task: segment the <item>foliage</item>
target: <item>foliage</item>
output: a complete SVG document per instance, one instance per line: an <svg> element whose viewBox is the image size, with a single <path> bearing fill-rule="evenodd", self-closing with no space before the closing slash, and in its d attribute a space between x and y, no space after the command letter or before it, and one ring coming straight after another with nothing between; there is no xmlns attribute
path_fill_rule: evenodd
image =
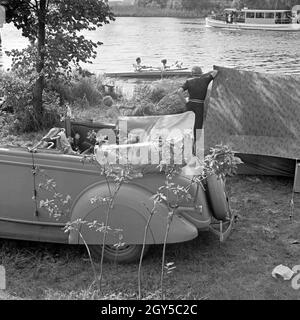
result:
<svg viewBox="0 0 300 320"><path fill-rule="evenodd" d="M139 85L135 86L132 98L130 100L124 101L125 108L127 109L128 113L124 114L127 115L132 115L137 116L150 115L152 109L154 105L150 98L151 92L151 86L147 84L141 84L143 85Z"/></svg>
<svg viewBox="0 0 300 320"><path fill-rule="evenodd" d="M124 5L120 6L112 5L112 8L116 16L137 17L169 17L192 18L196 18L208 16L206 15L210 13L210 11L204 10L200 12L198 11L193 11L181 9L153 7L141 7L129 5L124 7Z"/></svg>
<svg viewBox="0 0 300 320"><path fill-rule="evenodd" d="M111 229L108 225L104 225L104 222L100 223L97 221L90 222L82 220L83 219L78 219L76 220L71 222L67 222L65 228L64 226L64 231L67 232L76 231L79 235L84 244L87 251L92 268L94 276L94 280L93 282L89 287L89 292L95 283L100 291L101 291L102 274L102 266L103 262L102 260L101 267L101 271L99 277L96 270L94 261L88 245L81 231L82 226L86 226L89 230L94 230L97 232L101 232L105 234L109 233L118 234L119 238L119 242L115 244L117 248L124 245L121 241L122 241L122 230L120 229Z"/></svg>
<svg viewBox="0 0 300 320"><path fill-rule="evenodd" d="M192 197L189 191L189 189L193 181L190 182L190 185L186 186L179 185L173 182L173 180L180 172L180 166L160 164L160 168L165 174L166 178L164 186L159 187L157 193L153 196L154 204L159 203L163 203L167 205L168 211L167 222L164 239L163 246L161 268L160 290L161 294L161 299L165 299L166 295L163 280L164 282L165 271L169 275L176 268L174 262L170 262L166 263L166 246L170 229L172 224L173 218L176 213L179 206L183 201L191 201Z"/></svg>
<svg viewBox="0 0 300 320"><path fill-rule="evenodd" d="M1 108L5 107L5 111L13 112L25 108L32 103L32 93L31 95L32 88L32 84L30 83L30 79L20 77L16 74L10 73L0 73L0 81L1 93L5 98L4 106Z"/></svg>
<svg viewBox="0 0 300 320"><path fill-rule="evenodd" d="M49 216L54 218L58 221L63 214L69 214L70 210L71 197L68 195L64 195L57 190L57 186L56 182L52 177L48 176L45 170L39 167L34 165L33 174L35 178L39 176L41 182L37 186L37 192L34 198L35 201L38 201L38 198L40 198L40 194L46 193L51 199L45 198L47 199L40 199L38 207L45 208L49 214Z"/></svg>
<svg viewBox="0 0 300 320"><path fill-rule="evenodd" d="M133 95L130 100L124 101L124 110L126 106L126 115L140 116L147 115L161 114L163 109L167 109L170 111L175 108L177 104L173 96L169 94L175 91L179 87L182 82L182 79L175 79L173 80L161 80L155 81L150 84L145 83L136 85L134 89ZM168 108L167 104L170 104L170 108ZM167 99L169 95L170 99ZM164 102L162 100L165 98ZM175 97L178 98L178 96Z"/></svg>
<svg viewBox="0 0 300 320"><path fill-rule="evenodd" d="M34 85L32 88L32 104L33 108L30 112L38 127L42 127L44 111L43 104L43 93L47 82L60 79L68 81L71 77L73 68L80 69L80 63L91 63L91 59L96 57L96 48L102 43L86 39L79 32L83 30L93 30L114 19L113 15L107 3L101 0L89 0L85 1L77 0L2 0L0 2L6 7L7 19L8 23L12 22L18 29L22 29L22 35L26 37L30 40L30 45L26 48L22 50L15 49L8 53L12 58L13 63L12 70L19 70L24 68L32 72L31 76L34 80Z"/></svg>
<svg viewBox="0 0 300 320"><path fill-rule="evenodd" d="M210 149L210 153L204 157L204 172L206 176L211 174L215 174L219 177L223 179L227 176L232 176L236 174L237 166L243 162L237 157L235 157L234 152L228 146L222 145L218 145Z"/></svg>
<svg viewBox="0 0 300 320"><path fill-rule="evenodd" d="M146 7L150 7L156 5L157 5L161 8L167 8L165 7L172 8L180 9L193 10L201 10L209 8L212 8L216 6L217 2L213 0L201 0L203 1L195 0L183 0L179 1L165 0L141 0L137 1L138 6Z"/></svg>
<svg viewBox="0 0 300 320"><path fill-rule="evenodd" d="M101 93L96 86L96 84L93 78L83 77L77 80L73 81L72 82L69 88L70 92L69 101L69 103L71 99L75 100L82 99L86 98L90 106L92 106L101 105L102 99L102 95Z"/></svg>
<svg viewBox="0 0 300 320"><path fill-rule="evenodd" d="M119 100L123 97L117 90L118 88L114 87L116 90L107 90L105 85L106 81L105 77L101 76L96 76L92 75L84 76L77 72L73 72L71 80L67 83L60 81L51 82L49 86L51 89L58 93L62 102L62 104L66 103L74 107L79 107L88 109L89 108L96 107L105 106L104 99L110 99L104 97L109 96L115 100Z"/></svg>
<svg viewBox="0 0 300 320"><path fill-rule="evenodd" d="M75 112L77 117L84 111L91 114L91 118L95 118L101 112L101 117L109 116L109 112L112 108L107 111L105 106L102 101L104 96L108 95L103 84L105 79L93 76L84 77L74 72L72 80L68 83L61 81L52 81L48 83L43 93L43 102L45 111L42 119L43 121L41 126L36 120L34 111L32 90L34 89L34 84L35 78L31 76L31 72L27 72L27 68L6 72L0 73L0 96L5 97L4 102L0 104L0 111L2 111L2 118L10 128L6 134L13 133L21 134L21 133L48 129L59 124L61 114L63 114L65 106L69 105L71 109ZM116 101L122 96L117 92L110 93ZM118 112L112 117L116 118ZM5 134L3 130L2 136Z"/></svg>
<svg viewBox="0 0 300 320"><path fill-rule="evenodd" d="M34 111L32 91L34 86L31 76L20 76L20 72L12 72L8 73L2 73L0 76L0 84L3 96L6 98L1 108L4 111L14 115L6 117L13 118L10 127L12 133L20 133L40 130L41 127ZM45 90L42 95L45 111L42 117L43 125L43 130L54 126L59 122L61 109L57 93L51 90ZM23 75L26 71L22 71Z"/></svg>
<svg viewBox="0 0 300 320"><path fill-rule="evenodd" d="M165 0L140 0L136 2L137 5L127 9L122 6L117 6L114 10L117 15L125 15L126 10L127 15L142 16L156 15L157 16L176 16L180 17L183 16L192 17L193 15L200 16L205 16L213 10L221 10L227 7L234 7L241 8L245 7L261 9L290 9L295 5L299 4L299 0L226 0L222 0L218 1L214 0L183 0L179 1Z"/></svg>
<svg viewBox="0 0 300 320"><path fill-rule="evenodd" d="M299 0L275 0L277 1L271 0L234 0L233 3L235 7L243 8L244 7L260 9L290 9L295 5L299 4Z"/></svg>
<svg viewBox="0 0 300 320"><path fill-rule="evenodd" d="M6 2L7 14L7 23L13 22L18 29L22 29L22 35L31 41L31 45L27 48L23 50L12 50L10 54L13 58L13 67L17 68L25 65L33 68L40 57L37 50L37 46L39 39L39 32L42 27L39 23L39 15L45 14L45 24L46 38L43 47L43 51L45 62L45 66L43 73L46 78L58 78L62 75L71 75L72 67L80 68L80 62L87 63L91 62L89 58L94 58L96 54L95 48L103 43L85 39L83 35L78 35L81 30L93 30L114 19L113 15L105 1L97 0L82 1L78 0L58 0L46 1L45 13L40 3L44 0L35 1L23 0L12 0Z"/></svg>
<svg viewBox="0 0 300 320"><path fill-rule="evenodd" d="M211 8L214 4L210 1L203 1L199 2L198 0L182 0L182 4L183 8L187 9L188 10L192 10L199 9L203 10L204 9Z"/></svg>

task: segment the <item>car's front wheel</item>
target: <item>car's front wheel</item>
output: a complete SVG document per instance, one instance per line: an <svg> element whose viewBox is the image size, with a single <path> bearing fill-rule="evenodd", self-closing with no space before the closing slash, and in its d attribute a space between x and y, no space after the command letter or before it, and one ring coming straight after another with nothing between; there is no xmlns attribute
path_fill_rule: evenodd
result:
<svg viewBox="0 0 300 320"><path fill-rule="evenodd" d="M116 246L110 245L105 245L104 250L104 259L107 261L119 263L128 263L135 262L139 261L142 251L143 246L139 244L133 244L129 245L124 245L117 248ZM89 247L93 258L98 261L101 259L102 251L102 246L100 245L93 245ZM149 245L146 245L143 253L144 257L145 255L149 249Z"/></svg>

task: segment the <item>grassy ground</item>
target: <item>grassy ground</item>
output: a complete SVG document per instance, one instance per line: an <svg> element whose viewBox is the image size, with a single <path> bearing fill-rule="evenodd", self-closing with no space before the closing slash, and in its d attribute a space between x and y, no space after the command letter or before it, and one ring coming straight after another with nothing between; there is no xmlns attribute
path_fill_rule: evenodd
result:
<svg viewBox="0 0 300 320"><path fill-rule="evenodd" d="M272 278L271 273L275 265L283 264L291 268L300 263L300 244L293 244L294 240L300 240L300 195L295 196L295 209L294 221L289 220L290 210L289 205L293 180L281 178L239 176L229 179L228 184L232 207L238 216L238 222L231 236L225 243L220 245L215 236L206 232L191 242L167 246L167 262L175 262L176 270L166 279L167 297L173 299L300 299L300 292L293 289L290 282ZM88 289L93 280L93 274L84 248L65 245L32 243L18 241L0 240L0 263L6 267L7 275L7 291L0 293L0 299L106 299L137 299L137 264L125 265L104 264L104 294L100 295L98 291ZM143 264L143 297L149 299L158 297L162 246L158 246L151 249Z"/></svg>

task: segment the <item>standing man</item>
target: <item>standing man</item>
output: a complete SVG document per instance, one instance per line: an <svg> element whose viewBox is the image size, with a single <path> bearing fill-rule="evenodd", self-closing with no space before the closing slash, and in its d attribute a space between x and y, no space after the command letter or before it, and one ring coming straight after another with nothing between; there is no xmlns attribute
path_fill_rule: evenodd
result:
<svg viewBox="0 0 300 320"><path fill-rule="evenodd" d="M210 83L216 76L218 72L216 69L207 73L203 74L201 67L197 66L194 66L191 71L192 75L192 78L187 80L182 87L177 90L177 92L184 103L186 103L186 110L195 112L194 136L196 140L196 135L197 129L203 129L204 111L204 102L207 92L208 87ZM183 92L187 90L190 96L187 102L184 96Z"/></svg>

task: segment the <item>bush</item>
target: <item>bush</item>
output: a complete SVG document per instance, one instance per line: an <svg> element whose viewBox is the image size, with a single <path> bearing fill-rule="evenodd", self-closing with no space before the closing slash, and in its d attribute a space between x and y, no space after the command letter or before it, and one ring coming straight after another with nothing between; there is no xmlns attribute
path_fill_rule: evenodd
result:
<svg viewBox="0 0 300 320"><path fill-rule="evenodd" d="M12 73L2 73L0 76L0 80L1 94L4 96L5 100L4 104L2 106L2 110L13 113L20 109L24 108L32 103L32 87L30 83L24 79L16 76Z"/></svg>
<svg viewBox="0 0 300 320"><path fill-rule="evenodd" d="M42 122L44 126L41 128L38 123L35 117L35 113L32 104L27 104L26 106L20 107L14 112L15 116L14 126L12 130L18 133L38 131L38 130L51 128L51 127L59 125L61 116L60 115L63 111L62 107L60 107L58 95L52 91L44 91L43 96L43 103L44 109Z"/></svg>
<svg viewBox="0 0 300 320"><path fill-rule="evenodd" d="M44 104L43 127L42 129L40 126L34 115L33 101L33 86L30 79L18 77L15 73L12 72L8 73L2 73L0 76L0 86L5 99L5 101L1 107L2 111L7 112L6 117L8 120L8 114L13 115L13 122L11 115L9 118L9 131L12 133L19 133L36 131L54 126L59 122L60 118L59 112L60 112L59 98L58 94L51 90L45 91L43 96Z"/></svg>
<svg viewBox="0 0 300 320"><path fill-rule="evenodd" d="M153 114L154 104L148 101L145 101L144 103L136 105L136 107L135 108L130 111L132 112L127 112L127 115L136 116L144 116L151 115Z"/></svg>
<svg viewBox="0 0 300 320"><path fill-rule="evenodd" d="M151 85L145 84L135 86L133 95L131 99L123 102L125 106L124 109L126 110L122 113L127 116L139 116L150 115L153 108L155 104L151 101L152 91Z"/></svg>
<svg viewBox="0 0 300 320"><path fill-rule="evenodd" d="M157 103L153 109L153 114L158 115L163 115L181 113L186 111L186 107L184 103L181 100L178 94L174 93L171 93L167 95Z"/></svg>
<svg viewBox="0 0 300 320"><path fill-rule="evenodd" d="M167 93L167 91L162 87L157 87L153 86L151 91L150 94L149 99L154 103L158 103Z"/></svg>
<svg viewBox="0 0 300 320"><path fill-rule="evenodd" d="M169 114L176 113L180 113L185 111L185 105L181 101L177 93L173 93L182 85L183 79L167 79L155 81L150 84L137 85L134 90L133 96L131 100L125 102L125 105L123 114L126 115L136 116Z"/></svg>
<svg viewBox="0 0 300 320"><path fill-rule="evenodd" d="M60 104L63 105L66 103L70 103L74 101L74 99L72 96L72 94L70 86L66 83L58 81L53 81L47 85L48 89L57 93L59 97L60 101Z"/></svg>
<svg viewBox="0 0 300 320"><path fill-rule="evenodd" d="M97 84L94 78L87 77L83 77L76 81L75 81L71 84L69 93L69 102L73 102L76 100L78 100L86 98L90 106L94 106L101 105L102 101L102 96L101 92L97 89Z"/></svg>
<svg viewBox="0 0 300 320"><path fill-rule="evenodd" d="M24 110L25 111L16 113L16 116L12 130L14 132L19 133L23 133L37 131L43 129L48 129L54 126L58 126L60 121L60 116L56 111L52 109L50 110L45 109L43 115L43 128L40 127L34 115L33 108L32 106L29 107L24 109Z"/></svg>

